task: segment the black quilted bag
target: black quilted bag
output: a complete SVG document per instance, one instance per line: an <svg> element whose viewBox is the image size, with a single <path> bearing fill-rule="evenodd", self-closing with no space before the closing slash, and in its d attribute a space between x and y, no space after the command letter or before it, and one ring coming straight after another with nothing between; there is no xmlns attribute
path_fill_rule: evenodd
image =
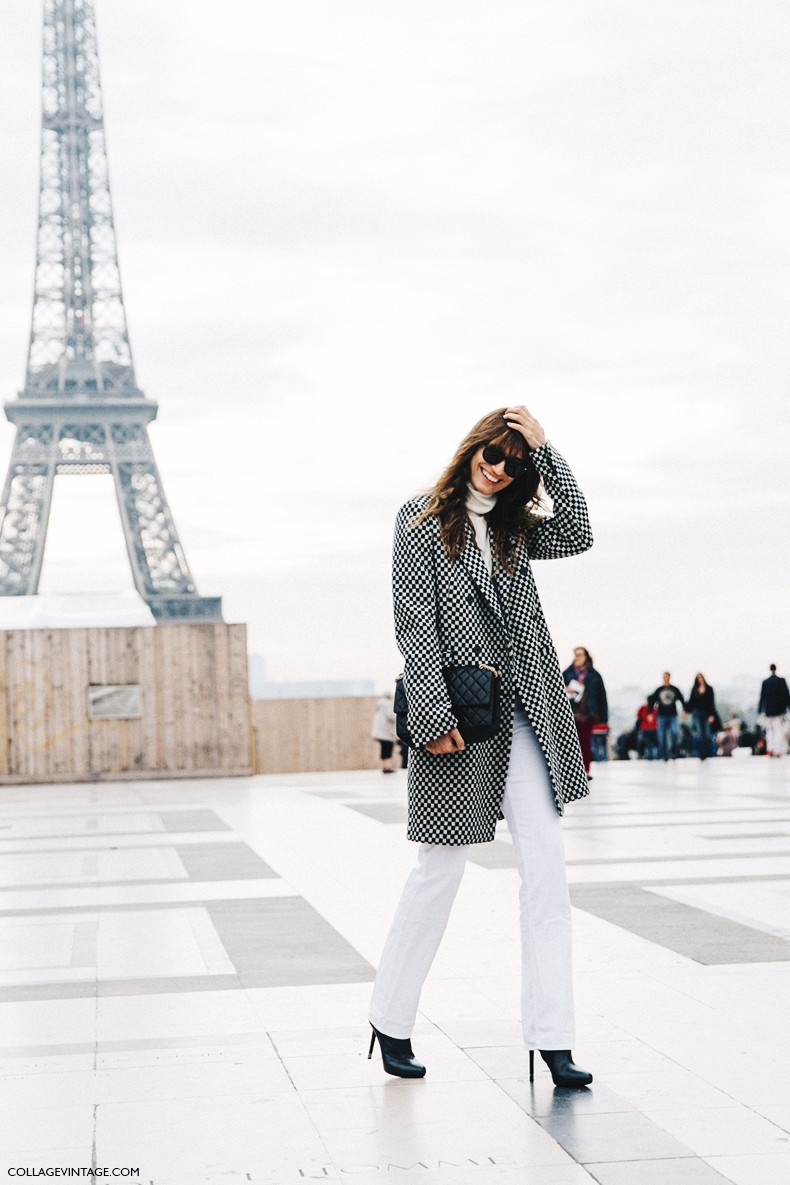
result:
<svg viewBox="0 0 790 1185"><path fill-rule="evenodd" d="M500 673L492 667L481 664L446 667L443 672L454 714L458 720L458 728L466 745L490 739L498 730L500 721ZM398 738L412 748L423 747L414 744L408 731L407 722L408 703L402 677L398 677L395 686L394 708Z"/></svg>

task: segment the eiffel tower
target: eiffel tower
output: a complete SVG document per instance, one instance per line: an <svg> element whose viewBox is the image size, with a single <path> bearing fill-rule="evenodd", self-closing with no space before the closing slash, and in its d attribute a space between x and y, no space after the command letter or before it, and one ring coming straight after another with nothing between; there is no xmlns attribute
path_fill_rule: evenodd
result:
<svg viewBox="0 0 790 1185"><path fill-rule="evenodd" d="M134 584L156 620L221 620L221 599L198 597L164 492L147 431L159 407L137 387L123 301L110 193L93 0L44 0L42 139L37 250L31 332L24 390L4 407L6 416L17 428L0 508L0 596L34 595L38 592L55 475L105 473L113 476Z"/></svg>

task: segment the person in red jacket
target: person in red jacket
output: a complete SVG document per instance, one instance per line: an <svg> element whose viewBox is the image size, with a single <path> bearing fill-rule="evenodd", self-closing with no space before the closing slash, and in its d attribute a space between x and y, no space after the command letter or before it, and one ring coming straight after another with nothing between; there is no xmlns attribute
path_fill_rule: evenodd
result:
<svg viewBox="0 0 790 1185"><path fill-rule="evenodd" d="M640 757L652 760L657 756L657 712L655 707L651 708L646 701L640 707L637 712L637 725L638 729L637 740L637 746Z"/></svg>

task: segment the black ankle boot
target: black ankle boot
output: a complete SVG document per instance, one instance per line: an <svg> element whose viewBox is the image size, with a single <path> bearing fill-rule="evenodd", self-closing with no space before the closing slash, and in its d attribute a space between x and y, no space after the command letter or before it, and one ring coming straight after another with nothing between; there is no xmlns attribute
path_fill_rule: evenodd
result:
<svg viewBox="0 0 790 1185"><path fill-rule="evenodd" d="M569 1088L582 1088L588 1086L593 1080L594 1075L574 1065L571 1050L540 1050L541 1057L549 1068L555 1086ZM530 1081L534 1081L534 1051L530 1050L529 1058L530 1070Z"/></svg>
<svg viewBox="0 0 790 1185"><path fill-rule="evenodd" d="M375 1042L378 1038L384 1070L389 1074L403 1078L423 1078L426 1073L426 1067L414 1059L410 1039L400 1039L391 1037L378 1031L373 1025L368 1059L372 1057Z"/></svg>

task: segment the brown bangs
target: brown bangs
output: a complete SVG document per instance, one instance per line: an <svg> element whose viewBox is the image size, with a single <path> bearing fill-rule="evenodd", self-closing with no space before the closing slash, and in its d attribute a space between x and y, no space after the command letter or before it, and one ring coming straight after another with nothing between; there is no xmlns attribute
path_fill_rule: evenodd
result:
<svg viewBox="0 0 790 1185"><path fill-rule="evenodd" d="M529 452L526 442L521 434L512 429L505 427L502 431L485 442L487 444L494 444L500 447L507 457L521 461L525 460Z"/></svg>

